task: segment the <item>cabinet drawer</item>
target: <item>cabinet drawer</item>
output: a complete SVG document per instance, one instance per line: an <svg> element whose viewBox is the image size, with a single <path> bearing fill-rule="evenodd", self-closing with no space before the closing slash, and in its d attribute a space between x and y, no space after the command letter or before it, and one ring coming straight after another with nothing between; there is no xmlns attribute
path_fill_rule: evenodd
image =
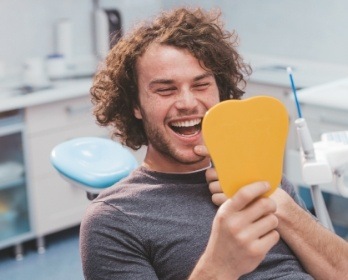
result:
<svg viewBox="0 0 348 280"><path fill-rule="evenodd" d="M42 105L30 107L26 109L25 114L26 128L28 134L32 134L40 132L46 132L52 130L56 130L65 127L75 127L80 124L96 123L92 113L92 106L89 95L85 97L81 97Z"/></svg>
<svg viewBox="0 0 348 280"><path fill-rule="evenodd" d="M41 236L65 229L79 224L82 218L86 208L90 202L87 198L84 190L73 186L65 181L57 174L52 174L50 175L30 183L29 187L32 201L32 207L34 222L34 226L36 235Z"/></svg>
<svg viewBox="0 0 348 280"><path fill-rule="evenodd" d="M27 150L28 168L30 177L34 180L38 177L47 175L48 174L56 173L50 162L50 155L53 148L58 144L70 139L78 137L83 137L98 136L102 137L107 136L107 131L105 128L99 127L93 124L91 125L78 126L74 129L62 129L58 132L52 133L48 133L44 135L35 135L28 137L27 142Z"/></svg>
<svg viewBox="0 0 348 280"><path fill-rule="evenodd" d="M83 126L78 126L74 129L69 128L61 129L55 133L39 134L33 135L27 138L26 144L27 157L29 163L28 168L30 176L33 177L43 176L47 174L57 173L52 166L50 161L50 157L52 149L57 145L67 140L72 139L78 137L83 137L98 136L103 137L107 136L107 131L104 127L100 127L94 124L85 125Z"/></svg>

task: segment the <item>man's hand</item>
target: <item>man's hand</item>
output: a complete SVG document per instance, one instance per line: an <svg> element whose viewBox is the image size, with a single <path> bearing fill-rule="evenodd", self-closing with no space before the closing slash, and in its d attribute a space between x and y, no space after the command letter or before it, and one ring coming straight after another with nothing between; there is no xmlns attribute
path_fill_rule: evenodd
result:
<svg viewBox="0 0 348 280"><path fill-rule="evenodd" d="M215 205L219 206L223 204L228 198L227 197L223 192L217 176L216 169L213 167L207 169L206 174L206 179L208 183L210 192L212 193L212 200ZM209 157L210 156L206 146L202 145L198 145L200 146L195 146L194 151L197 154L201 156Z"/></svg>
<svg viewBox="0 0 348 280"><path fill-rule="evenodd" d="M278 220L274 213L276 210L276 204L269 198L262 197L270 188L269 184L262 182L258 182L243 187L232 197L226 200L219 208L213 222L212 231L205 251L194 271L190 279L209 279L209 277L214 275L218 279L237 279L241 276L254 270L264 258L269 250L279 241L279 235L276 229L278 225Z"/></svg>
<svg viewBox="0 0 348 280"><path fill-rule="evenodd" d="M212 194L212 200L215 205L219 206L223 204L228 198L223 192L219 181L217 176L216 169L214 168L208 168L206 172L206 179L209 185L209 189Z"/></svg>
<svg viewBox="0 0 348 280"><path fill-rule="evenodd" d="M190 279L209 279L210 276L214 276L218 279L237 279L241 276L254 270L264 258L267 253L279 240L279 235L276 229L278 225L278 220L274 213L276 212L276 204L272 199L261 196L266 193L270 188L269 184L265 182L258 182L242 187L232 198L227 198L221 191L221 190L214 167L207 170L206 176L212 193L214 203L221 205L214 219L210 238L206 249L192 274ZM197 146L194 151L198 154L208 156L205 146Z"/></svg>

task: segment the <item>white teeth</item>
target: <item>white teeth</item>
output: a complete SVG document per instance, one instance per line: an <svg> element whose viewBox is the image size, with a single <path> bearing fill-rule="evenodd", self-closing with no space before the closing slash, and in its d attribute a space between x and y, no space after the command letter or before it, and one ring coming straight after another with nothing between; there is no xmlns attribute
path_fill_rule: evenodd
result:
<svg viewBox="0 0 348 280"><path fill-rule="evenodd" d="M189 127L197 125L197 124L201 123L201 119L193 119L195 120L181 121L171 123L171 126L180 127Z"/></svg>

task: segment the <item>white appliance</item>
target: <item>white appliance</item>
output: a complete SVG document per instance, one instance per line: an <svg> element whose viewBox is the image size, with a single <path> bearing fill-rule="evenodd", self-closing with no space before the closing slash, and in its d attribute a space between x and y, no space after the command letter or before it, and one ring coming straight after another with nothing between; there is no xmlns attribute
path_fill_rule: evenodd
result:
<svg viewBox="0 0 348 280"><path fill-rule="evenodd" d="M97 8L94 12L94 28L95 54L98 59L103 59L111 48L119 39L122 35L122 31L121 16L119 11L115 9L109 9Z"/></svg>

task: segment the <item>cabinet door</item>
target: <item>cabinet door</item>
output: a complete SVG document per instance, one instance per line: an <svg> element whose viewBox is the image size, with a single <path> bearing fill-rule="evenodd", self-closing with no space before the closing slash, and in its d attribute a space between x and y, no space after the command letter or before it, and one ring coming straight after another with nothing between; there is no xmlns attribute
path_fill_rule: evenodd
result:
<svg viewBox="0 0 348 280"><path fill-rule="evenodd" d="M43 235L79 224L81 218L86 206L89 202L86 196L85 191L66 183L63 179L52 166L50 162L50 154L53 148L58 144L71 138L87 136L105 136L105 131L94 127L80 125L75 129L68 129L57 132L33 136L28 139L28 158L30 159L29 174L29 188L31 192L31 196L33 203L33 209L36 232L39 235Z"/></svg>
<svg viewBox="0 0 348 280"><path fill-rule="evenodd" d="M26 150L28 165L28 182L30 198L32 202L31 210L35 228L36 235L41 236L71 227L79 224L86 207L89 202L84 191L72 186L64 181L53 168L50 162L50 153L54 146L66 140L78 137L87 136L99 136L104 137L108 135L107 130L96 125L91 114L91 105L88 97L82 97L55 103L32 107L26 109L26 125L27 131Z"/></svg>
<svg viewBox="0 0 348 280"><path fill-rule="evenodd" d="M28 135L41 134L55 132L62 129L73 128L81 126L91 126L96 127L95 121L92 112L92 106L89 96L77 98L72 99L26 108L25 113L26 132Z"/></svg>
<svg viewBox="0 0 348 280"><path fill-rule="evenodd" d="M35 232L37 236L42 236L68 228L79 224L83 216L85 209L90 202L87 198L84 190L73 186L65 181L57 174L51 174L51 175L34 180L30 187L31 195L34 203L32 209L34 216L34 222Z"/></svg>

